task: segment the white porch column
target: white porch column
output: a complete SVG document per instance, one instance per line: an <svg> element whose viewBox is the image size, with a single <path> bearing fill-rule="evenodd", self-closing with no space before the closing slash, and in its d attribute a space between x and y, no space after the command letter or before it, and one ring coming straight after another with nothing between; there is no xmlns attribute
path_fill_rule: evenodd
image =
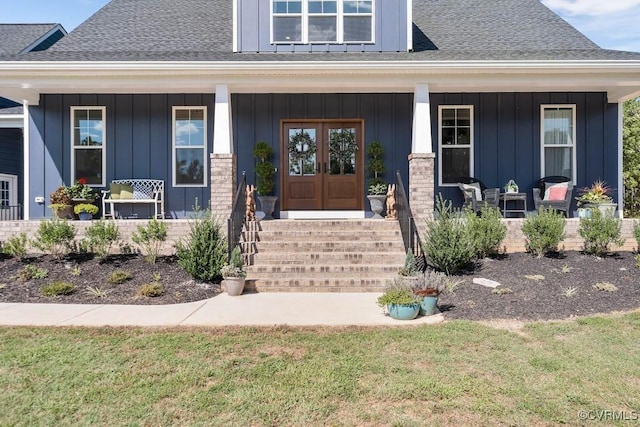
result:
<svg viewBox="0 0 640 427"><path fill-rule="evenodd" d="M231 103L229 90L227 85L216 85L215 101L214 122L213 154L228 154L233 153L233 138L231 114Z"/></svg>
<svg viewBox="0 0 640 427"><path fill-rule="evenodd" d="M428 84L418 84L415 89L414 98L414 108L412 142L412 151L408 158L409 164L409 202L411 210L419 235L423 237L426 227L426 220L432 218L434 209L435 175L435 155L433 151L431 132L431 115Z"/></svg>
<svg viewBox="0 0 640 427"><path fill-rule="evenodd" d="M213 151L211 155L210 193L211 195L210 210L222 220L224 225L233 208L234 195L236 190L237 160L236 156L233 152L233 141L230 92L227 85L217 85L215 96Z"/></svg>
<svg viewBox="0 0 640 427"><path fill-rule="evenodd" d="M418 84L415 89L414 96L414 112L413 121L412 144L412 153L433 153L431 133L431 127L430 104L428 84Z"/></svg>
<svg viewBox="0 0 640 427"><path fill-rule="evenodd" d="M30 193L29 189L30 185L30 151L29 147L30 131L30 125L29 100L23 100L23 178L23 220L30 220Z"/></svg>
<svg viewBox="0 0 640 427"><path fill-rule="evenodd" d="M624 218L624 191L623 168L623 128L624 106L624 102L617 102L618 110L618 141L617 139L618 146L618 150L617 154L618 160L617 162L618 166L617 177L618 175L618 209L620 218Z"/></svg>

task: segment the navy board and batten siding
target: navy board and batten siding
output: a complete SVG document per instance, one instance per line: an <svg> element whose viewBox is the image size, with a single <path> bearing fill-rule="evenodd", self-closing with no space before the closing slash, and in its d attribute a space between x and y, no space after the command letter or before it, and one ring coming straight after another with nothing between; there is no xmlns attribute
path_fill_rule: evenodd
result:
<svg viewBox="0 0 640 427"><path fill-rule="evenodd" d="M615 187L618 181L617 143L618 139L618 105L608 103L606 93L590 93L575 93L434 93L430 95L432 119L432 136L434 143L434 151L438 151L438 105L472 105L474 110L474 176L480 179L489 187L503 187L511 178L519 185L520 191L528 194L528 209L533 211L532 189L534 184L541 176L541 105L552 104L576 105L576 153L577 187L586 187L599 178L605 180L611 187ZM454 205L461 206L462 196L457 186L438 186L438 163L436 159L436 194L441 193L445 199L453 200ZM615 190L612 196L618 196Z"/></svg>
<svg viewBox="0 0 640 427"><path fill-rule="evenodd" d="M0 128L0 174L5 174L17 176L18 182L18 203L22 204L23 196L23 169L24 165L23 158L23 130L18 128Z"/></svg>
<svg viewBox="0 0 640 427"><path fill-rule="evenodd" d="M329 43L295 44L271 43L271 2L263 0L238 0L238 26L237 30L238 38L238 52L400 52L408 50L407 41L407 0L374 0L374 43L347 43L343 44Z"/></svg>
<svg viewBox="0 0 640 427"><path fill-rule="evenodd" d="M411 136L413 109L413 94L237 94L232 97L234 144L234 150L238 155L238 170L239 178L243 170L247 172L247 180L249 184L256 183L254 168L255 160L252 156L252 147L258 141L264 141L271 145L274 150L274 162L279 167L282 153L280 140L281 136L281 120L325 119L329 120L352 119L364 119L364 146L378 139L383 144L385 152L384 157L386 168L385 181L392 182L395 178L395 171L399 170L403 177L405 186L408 186L408 164L407 159L411 149ZM276 195L280 196L280 179L283 172L279 169L276 179ZM366 190L363 186L362 197L366 196Z"/></svg>
<svg viewBox="0 0 640 427"><path fill-rule="evenodd" d="M71 106L85 107L106 106L106 184L115 179L138 178L161 179L165 180L165 208L168 215L174 218L188 217L197 198L200 206L208 206L210 198L210 182L208 178L205 187L172 187L172 106L207 107L207 154L205 161L209 165L208 153L212 151L215 94L98 94L64 95L50 94L41 96L40 106L30 107L30 166L31 170L30 191L30 216L34 219L51 216L49 196L62 183L71 185ZM137 213L142 217L151 217L153 212L150 205L124 205L121 210L122 214ZM45 204L36 204L33 199L38 196L46 197ZM208 165L205 176L209 176Z"/></svg>

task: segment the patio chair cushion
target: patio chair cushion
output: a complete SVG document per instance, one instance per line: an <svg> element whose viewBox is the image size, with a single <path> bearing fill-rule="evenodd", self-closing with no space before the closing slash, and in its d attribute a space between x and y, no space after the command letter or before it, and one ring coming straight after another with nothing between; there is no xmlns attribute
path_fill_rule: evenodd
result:
<svg viewBox="0 0 640 427"><path fill-rule="evenodd" d="M481 187L479 183L475 182L476 183L466 184L461 184L464 189L467 190L473 190L475 193L476 201L480 201L483 200Z"/></svg>
<svg viewBox="0 0 640 427"><path fill-rule="evenodd" d="M548 198L545 200L552 201L561 201L565 199L566 194L568 190L568 187L565 182L564 184L557 184L550 186L548 190L549 191Z"/></svg>
<svg viewBox="0 0 640 427"><path fill-rule="evenodd" d="M560 200L564 199L564 196L566 194L566 190L568 187L568 182L563 182L561 183L557 183L550 185L546 185L545 188L543 200L547 201L548 200ZM562 199L552 199L550 198L551 194L551 189L553 188L559 189L563 188L565 189L563 195ZM561 190L555 190L556 192L559 191L563 191ZM557 195L559 193L556 193L556 197Z"/></svg>

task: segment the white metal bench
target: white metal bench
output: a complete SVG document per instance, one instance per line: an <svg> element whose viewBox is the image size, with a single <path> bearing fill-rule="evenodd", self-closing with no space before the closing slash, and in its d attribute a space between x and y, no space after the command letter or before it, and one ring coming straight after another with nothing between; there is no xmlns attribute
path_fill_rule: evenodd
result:
<svg viewBox="0 0 640 427"><path fill-rule="evenodd" d="M116 219L115 214L114 205L122 203L130 203L134 204L145 203L154 205L154 218L165 219L164 198L164 181L152 179L120 179L111 181L112 184L131 185L132 189L132 198L111 198L111 190L103 190L102 205L103 218L110 217ZM110 210L106 210L108 204Z"/></svg>

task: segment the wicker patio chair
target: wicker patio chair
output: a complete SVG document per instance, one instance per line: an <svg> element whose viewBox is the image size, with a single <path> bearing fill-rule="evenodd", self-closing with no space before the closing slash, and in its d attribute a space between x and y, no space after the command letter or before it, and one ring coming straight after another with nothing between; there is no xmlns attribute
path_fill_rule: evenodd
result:
<svg viewBox="0 0 640 427"><path fill-rule="evenodd" d="M464 197L464 203L463 207L471 207L477 214L484 204L498 208L499 202L500 188L488 188L483 182L476 178L470 177L460 177L458 180L458 186L462 192ZM481 197L479 200L478 193Z"/></svg>
<svg viewBox="0 0 640 427"><path fill-rule="evenodd" d="M551 176L542 178L535 183L533 190L534 205L537 212L542 207L551 208L563 212L567 218L571 216L570 207L574 188L570 179L563 176ZM548 187L559 183L567 183L567 190L564 199L560 200L548 200L548 193L545 198L545 193Z"/></svg>

